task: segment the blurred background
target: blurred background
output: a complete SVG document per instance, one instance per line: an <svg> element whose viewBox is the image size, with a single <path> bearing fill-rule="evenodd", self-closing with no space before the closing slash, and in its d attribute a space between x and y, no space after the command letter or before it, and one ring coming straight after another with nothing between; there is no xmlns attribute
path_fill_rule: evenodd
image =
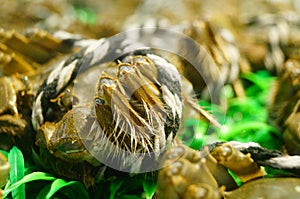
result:
<svg viewBox="0 0 300 199"><path fill-rule="evenodd" d="M221 4L217 1L203 0L167 0L163 1L157 0L133 0L129 1L115 0L108 1L80 0L2 0L0 6L0 27L6 29L13 29L22 32L29 28L35 27L47 30L51 32L59 30L63 30L80 34L87 37L98 38L112 35L129 27L135 24L141 24L151 18L168 20L169 24L177 24L186 21L198 19L203 17L220 22L224 25L230 21L230 23L236 23L246 17L252 16L264 13L273 13L284 10L291 10L300 11L300 0L253 0L249 1L237 0L223 0Z"/></svg>

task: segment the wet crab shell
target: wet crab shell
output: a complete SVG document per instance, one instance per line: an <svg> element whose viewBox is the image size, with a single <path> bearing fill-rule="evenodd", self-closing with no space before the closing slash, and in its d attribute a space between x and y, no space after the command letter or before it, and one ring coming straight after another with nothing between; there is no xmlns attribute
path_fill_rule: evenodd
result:
<svg viewBox="0 0 300 199"><path fill-rule="evenodd" d="M94 165L99 165L99 162L96 161L87 150L82 142L82 140L86 138L77 132L81 131L85 133L87 138L93 121L90 115L89 108L85 107L76 107L66 113L60 121L56 123L47 122L41 126L37 134L36 144L40 147L46 147L50 153L56 157L69 162L79 162L86 161ZM89 139L94 139L93 137Z"/></svg>
<svg viewBox="0 0 300 199"><path fill-rule="evenodd" d="M216 199L223 198L230 199L247 198L284 198L282 197L297 198L300 196L299 183L299 178L295 177L275 177L271 178L263 177L266 173L260 165L271 167L275 169L283 169L288 170L298 175L300 166L299 156L288 156L278 151L270 150L263 148L256 143L252 142L246 143L241 143L232 141L225 143L214 143L204 147L199 151L193 150L183 145L174 146L165 154L162 168L159 172L158 177L157 193L157 198L167 198L170 196L173 198L212 198ZM243 185L238 187L227 170L232 171L239 179L244 181ZM249 154L253 156L252 160Z"/></svg>
<svg viewBox="0 0 300 199"><path fill-rule="evenodd" d="M174 146L165 154L162 168L159 172L158 176L157 195L158 198L166 198L170 196L173 198L181 198L184 196L193 198L194 197L207 198L205 197L220 198L221 196L222 189L230 190L237 188L236 184L225 168L216 161L213 156L210 155L207 148L201 152L193 150L186 146L180 144L179 146Z"/></svg>
<svg viewBox="0 0 300 199"><path fill-rule="evenodd" d="M246 154L246 155L241 152L230 145L225 143L220 146L216 147L211 151L211 155L217 160L218 164L222 165L230 170L236 175L238 176L241 181L245 182L266 175L266 173L263 168L259 165L251 158L251 154L250 153Z"/></svg>
<svg viewBox="0 0 300 199"><path fill-rule="evenodd" d="M105 171L108 168L104 165L93 166L93 165L86 161L66 161L66 158L62 159L58 158L49 152L48 148L44 145L40 144L38 150L33 151L34 160L37 165L50 172L62 178L73 180L77 180L81 182L88 188L95 185L96 181L103 179Z"/></svg>
<svg viewBox="0 0 300 199"><path fill-rule="evenodd" d="M273 199L278 198L278 199L282 198L297 199L300 197L300 179L296 178L262 178L264 179L259 179L251 181L243 185L239 188L233 191L224 193L224 199L258 199L256 198Z"/></svg>

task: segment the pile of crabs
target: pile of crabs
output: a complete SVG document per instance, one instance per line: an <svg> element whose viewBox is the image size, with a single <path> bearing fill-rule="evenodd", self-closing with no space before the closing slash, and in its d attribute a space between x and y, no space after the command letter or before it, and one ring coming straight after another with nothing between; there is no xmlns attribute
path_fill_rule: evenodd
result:
<svg viewBox="0 0 300 199"><path fill-rule="evenodd" d="M156 198L230 198L300 198L300 119L299 110L300 66L299 47L300 17L297 12L289 10L268 13L263 12L236 22L230 22L219 16L175 23L171 19L169 24L160 19L152 19L137 25L138 29L120 29L117 35L98 39L86 38L79 35L61 31L51 33L40 29L31 29L23 34L13 30L0 29L0 149L8 150L16 145L28 157L42 168L60 177L82 181L87 189L116 171L132 173L151 172L158 175ZM215 128L222 128L212 114L206 112L197 104L198 100L207 99L222 106L226 106L220 94L224 85L231 85L237 97L244 97L243 85L240 79L240 74L261 69L265 68L278 77L270 95L269 112L270 123L282 133L284 148L280 150L269 150L254 142L244 143L234 141L226 142L213 142L196 150L184 145L176 135L182 131L183 121L189 117L203 118ZM9 165L5 157L0 154L0 187L5 186L9 173ZM285 176L268 177L265 167L287 171ZM141 11L148 5L146 0L137 10ZM242 186L237 185L232 173L242 182ZM140 14L138 11L130 19L137 19Z"/></svg>

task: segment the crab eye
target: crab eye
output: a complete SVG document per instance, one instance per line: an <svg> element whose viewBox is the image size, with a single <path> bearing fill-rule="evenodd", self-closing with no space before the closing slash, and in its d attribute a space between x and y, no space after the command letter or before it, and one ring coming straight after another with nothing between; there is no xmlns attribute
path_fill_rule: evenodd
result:
<svg viewBox="0 0 300 199"><path fill-rule="evenodd" d="M97 98L94 100L94 104L97 105L104 105L105 103L105 101L103 99Z"/></svg>

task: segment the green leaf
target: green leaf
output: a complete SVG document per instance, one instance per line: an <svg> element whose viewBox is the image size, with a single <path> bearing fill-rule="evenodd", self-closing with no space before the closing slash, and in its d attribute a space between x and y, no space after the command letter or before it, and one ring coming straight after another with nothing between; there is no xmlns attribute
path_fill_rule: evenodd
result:
<svg viewBox="0 0 300 199"><path fill-rule="evenodd" d="M259 72L253 73L241 74L241 77L250 81L253 82L254 86L255 86L263 90L268 88L272 83L275 79L275 77L270 76L268 72L266 71L257 71Z"/></svg>
<svg viewBox="0 0 300 199"><path fill-rule="evenodd" d="M131 174L129 175L131 176L127 177L121 179L125 182L123 182L119 190L118 189L118 194L125 193L135 192L137 190L141 190L142 188L142 184L145 179L145 174L141 173L142 174Z"/></svg>
<svg viewBox="0 0 300 199"><path fill-rule="evenodd" d="M127 195L125 194L123 195L117 199L141 199L141 198L135 195Z"/></svg>
<svg viewBox="0 0 300 199"><path fill-rule="evenodd" d="M156 183L152 181L148 180L145 180L143 183L143 187L145 194L144 192L146 199L152 199L155 193L156 189Z"/></svg>
<svg viewBox="0 0 300 199"><path fill-rule="evenodd" d="M60 179L56 179L50 184L43 188L39 193L37 197L37 199L49 199L54 196L54 194L58 191L63 188L66 188L65 192L71 198L87 198L89 197L88 194L85 189L81 183L77 181L73 181L67 182L64 180Z"/></svg>
<svg viewBox="0 0 300 199"><path fill-rule="evenodd" d="M114 199L115 197L115 195L117 191L124 182L124 180L122 180L116 181L118 180L111 182L110 187L110 199Z"/></svg>
<svg viewBox="0 0 300 199"><path fill-rule="evenodd" d="M8 155L8 160L11 166L10 173L10 183L13 184L14 184L20 180L24 177L24 158L22 153L15 145L10 151ZM12 193L12 197L15 199L25 199L25 185L20 185L18 188L13 190Z"/></svg>
<svg viewBox="0 0 300 199"><path fill-rule="evenodd" d="M241 132L245 131L254 130L259 130L263 129L274 132L279 133L278 130L271 126L263 122L251 121L247 121L249 122L244 122L239 124L237 123L231 126L226 129L221 130L220 136L219 139L224 140L230 140L234 137L235 137L242 133Z"/></svg>
<svg viewBox="0 0 300 199"><path fill-rule="evenodd" d="M25 176L20 180L13 184L12 184L4 189L4 198L11 192L15 190L26 183L38 180L47 180L52 181L56 179L56 178L51 175L47 173L41 172L34 172Z"/></svg>

